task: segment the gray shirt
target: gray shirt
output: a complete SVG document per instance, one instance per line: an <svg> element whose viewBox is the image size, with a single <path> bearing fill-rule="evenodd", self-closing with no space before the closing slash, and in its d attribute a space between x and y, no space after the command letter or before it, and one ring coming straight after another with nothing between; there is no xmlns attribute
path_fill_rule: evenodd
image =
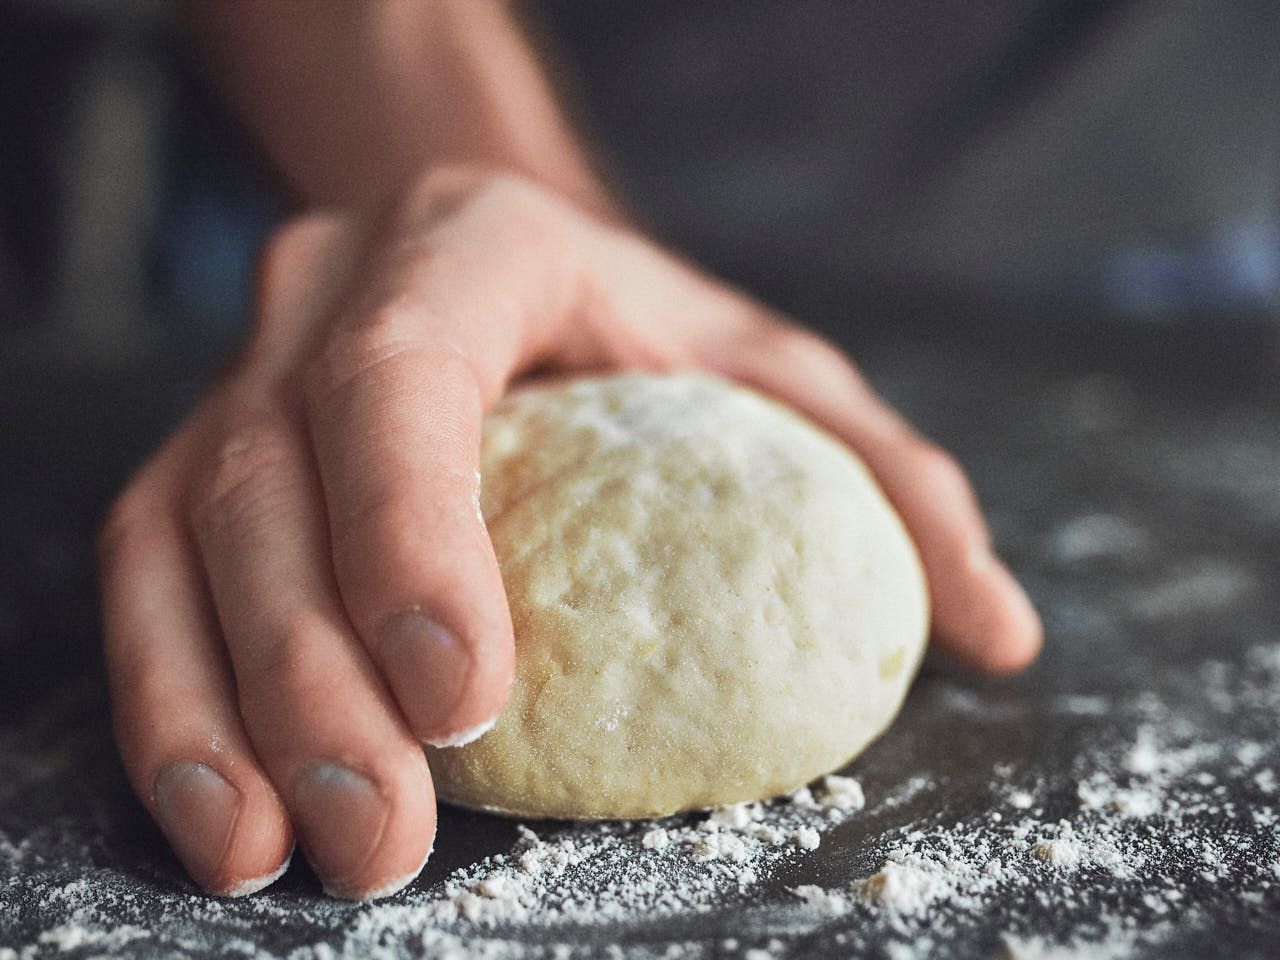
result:
<svg viewBox="0 0 1280 960"><path fill-rule="evenodd" d="M732 273L762 262L804 276L846 274L891 283L1038 292L1075 291L1153 310L1200 298L1280 301L1280 5L1271 0L1158 0L1102 3L1013 0L949 3L932 0L741 0L732 4L545 0L540 4L576 66L588 111L638 203L668 236Z"/></svg>

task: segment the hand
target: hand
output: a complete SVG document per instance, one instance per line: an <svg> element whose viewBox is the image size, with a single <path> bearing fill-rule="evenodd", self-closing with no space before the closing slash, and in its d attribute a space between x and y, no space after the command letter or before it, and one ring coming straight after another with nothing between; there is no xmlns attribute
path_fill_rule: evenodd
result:
<svg viewBox="0 0 1280 960"><path fill-rule="evenodd" d="M521 181L448 170L429 175L377 219L326 214L305 217L281 229L264 254L254 329L239 360L118 499L101 541L106 644L117 737L131 782L197 883L216 894L248 893L275 879L297 839L331 894L355 899L390 894L418 874L432 847L436 817L429 771L418 743L463 737L502 710L513 672L512 628L494 553L474 507L482 416L513 378L536 368L566 371L708 367L772 393L824 424L865 458L917 541L931 586L937 642L975 665L996 671L1018 669L1036 656L1039 622L1021 590L994 556L975 500L959 468L877 399L837 350L629 232L594 221L552 195Z"/></svg>

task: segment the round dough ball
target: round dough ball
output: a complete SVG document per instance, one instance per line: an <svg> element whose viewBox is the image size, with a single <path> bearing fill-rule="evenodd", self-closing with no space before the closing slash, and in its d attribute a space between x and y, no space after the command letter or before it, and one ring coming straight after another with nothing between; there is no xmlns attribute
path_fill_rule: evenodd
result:
<svg viewBox="0 0 1280 960"><path fill-rule="evenodd" d="M648 817L777 795L845 764L883 731L899 708L923 653L928 619L925 578L904 528L864 467L846 447L777 403L707 375L620 375L520 390L506 397L486 420L482 453L482 510L500 564L515 627L516 675L508 704L492 731L464 747L427 750L440 797L456 804L533 817L580 818Z"/></svg>

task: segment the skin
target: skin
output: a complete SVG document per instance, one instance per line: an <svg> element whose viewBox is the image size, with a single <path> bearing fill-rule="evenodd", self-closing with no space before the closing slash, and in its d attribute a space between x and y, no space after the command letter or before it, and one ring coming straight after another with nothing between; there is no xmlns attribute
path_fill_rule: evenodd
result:
<svg viewBox="0 0 1280 960"><path fill-rule="evenodd" d="M278 231L262 255L253 327L239 357L180 429L139 472L113 507L100 538L105 634L116 735L130 780L196 883L215 895L248 893L274 879L297 842L331 894L352 899L386 895L413 879L430 853L437 817L421 741L445 739L495 717L505 702L513 670L512 628L493 550L472 508L482 416L513 379L532 373L705 367L782 398L844 439L867 462L916 539L931 587L935 642L965 664L999 674L1027 666L1041 647L1041 626L1026 596L993 553L979 507L960 467L877 398L836 348L657 246L627 225L587 162L505 7L482 0L315 4L303 18L287 4L192 3L191 20L218 78L281 172L302 212Z"/></svg>

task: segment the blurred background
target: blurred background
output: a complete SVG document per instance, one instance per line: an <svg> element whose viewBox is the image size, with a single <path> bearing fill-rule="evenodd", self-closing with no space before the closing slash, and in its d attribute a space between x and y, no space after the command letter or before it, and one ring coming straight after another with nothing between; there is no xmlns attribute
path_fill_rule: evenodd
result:
<svg viewBox="0 0 1280 960"><path fill-rule="evenodd" d="M656 236L829 334L861 358L908 352L918 343L977 343L1011 361L1053 354L1092 368L1138 359L1174 379L1272 377L1280 312L1280 5L1273 0L941 3L929 0L741 0L732 4L663 0L532 0L524 5L535 39L616 188ZM262 161L209 85L172 5L158 0L11 0L0 8L0 659L20 695L0 702L0 718L37 693L50 668L97 670L92 540L99 516L133 467L180 418L241 335L256 250L286 210Z"/></svg>

